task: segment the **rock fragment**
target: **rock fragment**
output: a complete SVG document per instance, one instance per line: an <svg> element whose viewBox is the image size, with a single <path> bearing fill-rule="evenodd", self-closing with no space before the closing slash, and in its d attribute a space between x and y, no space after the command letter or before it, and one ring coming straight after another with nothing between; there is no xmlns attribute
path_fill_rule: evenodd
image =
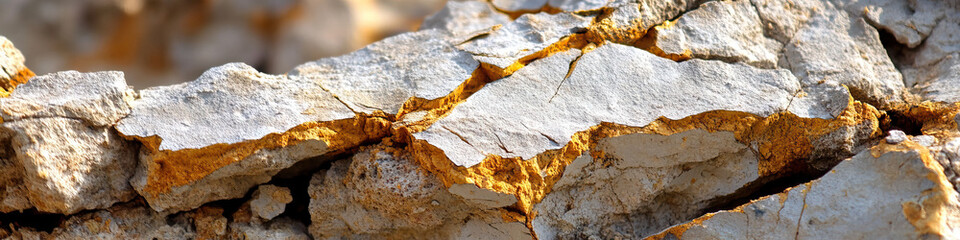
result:
<svg viewBox="0 0 960 240"><path fill-rule="evenodd" d="M674 22L669 22L655 28L655 51L662 51L663 56L678 60L689 58L710 59L722 60L728 62L740 62L763 68L774 68L777 64L777 55L781 47L780 43L764 36L761 19L750 2L746 1L718 1L705 3L698 8L683 15Z"/></svg>
<svg viewBox="0 0 960 240"><path fill-rule="evenodd" d="M378 111L391 115L398 114L403 103L412 97L426 99L436 99L446 96L462 83L470 78L479 65L467 52L458 50L446 40L444 30L424 30L391 37L372 44L360 50L340 57L326 58L300 65L290 72L290 76L313 80L327 90L354 111L366 114L372 114Z"/></svg>
<svg viewBox="0 0 960 240"><path fill-rule="evenodd" d="M469 41L459 46L463 50L473 54L478 61L488 64L493 69L487 69L496 76L490 76L494 79L505 76L522 67L525 62L546 55L543 51L563 38L573 34L579 29L585 29L591 23L591 19L570 13L549 14L545 13L526 14L492 32L487 36Z"/></svg>
<svg viewBox="0 0 960 240"><path fill-rule="evenodd" d="M449 238L460 236L486 237L489 233L486 228L502 229L511 233L502 237L514 237L518 234L530 236L522 223L504 221L497 210L487 210L490 206L484 203L458 197L433 175L419 169L419 165L407 153L399 149L378 145L363 149L351 158L334 162L332 168L314 175L309 189L311 222L310 231L315 238L345 237L350 238Z"/></svg>
<svg viewBox="0 0 960 240"><path fill-rule="evenodd" d="M119 122L117 128L121 133L144 143L137 172L131 183L156 211L193 209L208 201L241 197L252 187L268 181L273 175L298 161L355 146L369 139L375 139L385 134L385 119L355 117L353 112L315 81L295 76L274 76L263 74L244 64L228 64L210 70L193 82L143 90L130 115Z"/></svg>
<svg viewBox="0 0 960 240"><path fill-rule="evenodd" d="M129 170L135 168L135 146L120 138L111 125L130 112L129 102L132 98L132 91L128 89L122 74L118 72L83 73L68 71L36 77L29 82L19 86L11 96L0 99L0 115L3 119L2 127L8 135L10 145L5 162L13 177L22 174L22 181L10 176L5 184L21 183L23 187L7 186L7 195L4 202L16 209L24 207L22 200L25 196L39 211L70 214L87 209L105 208L117 202L128 201L136 195L127 181L133 175Z"/></svg>
<svg viewBox="0 0 960 240"><path fill-rule="evenodd" d="M12 42L5 37L0 36L0 97L6 97L12 92L17 85L25 83L28 80L35 75L33 72L24 65L25 58L19 50L15 48Z"/></svg>
<svg viewBox="0 0 960 240"><path fill-rule="evenodd" d="M440 149L457 165L468 167L477 164L490 154L507 158L518 157L528 159L546 150L562 148L575 133L604 122L610 122L633 126L644 126L661 116L677 119L702 112L718 109L768 115L785 109L792 95L799 90L799 85L793 77L784 71L762 70L743 65L729 65L723 62L695 60L679 63L657 57L645 51L623 45L607 44L580 57L570 76L564 77L571 63L580 54L573 50L540 60L520 70L515 75L489 84L425 131L413 135ZM737 74L739 81L733 82L722 80ZM526 89L525 94L514 94L511 89ZM672 87L680 85L694 87L678 89ZM631 96L624 99L616 96Z"/></svg>
<svg viewBox="0 0 960 240"><path fill-rule="evenodd" d="M258 216L264 219L269 220L281 214L285 210L286 204L290 203L293 200L289 189L282 187L278 187L274 185L261 185L253 194L253 198L250 203L251 210Z"/></svg>
<svg viewBox="0 0 960 240"><path fill-rule="evenodd" d="M656 235L651 239L713 239L734 238L783 239L787 238L808 239L835 238L892 238L912 239L922 236L946 239L954 239L957 231L952 223L960 220L960 204L957 200L957 192L953 190L942 172L942 168L926 153L927 149L908 141L895 145L881 145L860 153L848 160L842 162L821 178L792 188L784 192L759 199L731 210L708 214L692 221L672 227Z"/></svg>
<svg viewBox="0 0 960 240"><path fill-rule="evenodd" d="M547 0L492 0L491 3L497 8L503 11L512 12L535 11L540 10L547 2Z"/></svg>
<svg viewBox="0 0 960 240"><path fill-rule="evenodd" d="M439 29L447 31L452 37L460 42L474 36L488 32L495 26L509 23L511 20L509 16L503 13L497 11L487 1L480 1L472 0L470 1L451 1L447 2L443 9L432 15L426 18L420 26L420 30L433 29Z"/></svg>
<svg viewBox="0 0 960 240"><path fill-rule="evenodd" d="M906 135L903 131L897 130L893 130L889 131L888 135L885 139L887 143L892 144L896 144L907 140L907 136Z"/></svg>

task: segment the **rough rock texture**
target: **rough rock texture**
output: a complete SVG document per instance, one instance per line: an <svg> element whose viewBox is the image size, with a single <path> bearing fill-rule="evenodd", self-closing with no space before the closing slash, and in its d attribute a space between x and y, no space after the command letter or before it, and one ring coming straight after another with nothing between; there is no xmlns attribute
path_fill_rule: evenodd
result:
<svg viewBox="0 0 960 240"><path fill-rule="evenodd" d="M960 219L960 204L956 192L943 174L943 168L928 154L927 149L912 142L906 142L899 145L882 145L860 153L848 160L842 162L821 178L774 195L762 198L728 211L720 211L665 230L651 239L726 239L730 238L821 239L828 238L861 239L895 238L902 239L932 238L939 239L953 239L958 237L955 225ZM866 229L875 229L878 231L851 231L851 228Z"/></svg>
<svg viewBox="0 0 960 240"><path fill-rule="evenodd" d="M469 54L454 48L454 43L446 41L441 30L426 30L417 32L403 34L382 40L350 54L338 57L323 59L298 66L289 75L296 77L301 77L315 81L340 99L351 109L360 113L371 114L375 111L381 111L387 114L397 114L404 102L409 98L436 99L445 96L470 77L479 65Z"/></svg>
<svg viewBox="0 0 960 240"><path fill-rule="evenodd" d="M28 238L371 239L781 239L868 238L953 239L960 224L960 102L956 102L957 9L952 3L872 0L722 1L493 1L454 1L421 24L423 30L395 35L346 55L303 63L287 74L271 75L239 62L212 68L192 82L132 92L117 72L90 73L64 72L34 78L0 101L0 237ZM243 30L239 23L215 19L225 32ZM279 42L312 39L286 32ZM210 59L177 60L194 65Z"/></svg>
<svg viewBox="0 0 960 240"><path fill-rule="evenodd" d="M9 147L4 166L11 175L6 176L7 197L3 200L5 211L25 209L24 196L40 211L71 214L84 209L95 209L108 207L114 203L130 200L136 194L127 182L132 174L130 170L136 166L134 145L124 140L110 126L131 111L128 103L133 97L132 90L128 89L121 72L82 73L69 71L36 77L27 83L20 85L8 98L0 98L0 116Z"/></svg>
<svg viewBox="0 0 960 240"><path fill-rule="evenodd" d="M496 228L509 238L521 236L529 237L529 232L521 223L504 221L495 209L509 204L492 205L485 201L457 194L453 187L448 191L435 176L421 171L409 155L401 150L382 146L375 146L360 151L350 159L334 162L331 168L314 176L309 190L311 219L310 231L313 236L321 238L378 238L382 237L427 238L483 237L491 232L483 228Z"/></svg>
<svg viewBox="0 0 960 240"><path fill-rule="evenodd" d="M289 189L272 185L260 185L253 194L253 198L250 203L251 210L258 216L264 219L269 220L281 214L285 210L286 204L290 203L292 200Z"/></svg>
<svg viewBox="0 0 960 240"><path fill-rule="evenodd" d="M241 197L252 187L268 181L273 175L300 160L325 154L347 145L355 145L367 138L375 138L377 134L364 132L364 119L356 118L351 110L315 82L301 77L275 76L263 74L246 65L234 63L211 69L195 81L178 85L143 90L130 115L119 122L116 128L124 135L144 141L137 173L130 182L147 200L155 210L169 209L184 210L195 208L209 201ZM183 116L196 117L187 121ZM336 135L344 139L331 140Z"/></svg>

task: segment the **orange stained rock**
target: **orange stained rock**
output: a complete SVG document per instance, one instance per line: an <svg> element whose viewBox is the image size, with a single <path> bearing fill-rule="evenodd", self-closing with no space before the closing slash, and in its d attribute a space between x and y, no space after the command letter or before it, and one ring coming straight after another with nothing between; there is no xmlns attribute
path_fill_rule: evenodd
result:
<svg viewBox="0 0 960 240"><path fill-rule="evenodd" d="M37 76L29 69L25 67L21 69L9 79L0 79L0 97L8 97L12 93L16 86L27 82L32 77Z"/></svg>
<svg viewBox="0 0 960 240"><path fill-rule="evenodd" d="M634 46L638 48L643 49L657 56L677 61L684 61L692 58L692 51L689 49L684 49L684 53L667 53L665 52L657 46L657 40L658 32L663 29L673 27L676 23L676 21L667 21L660 25L656 26L648 31L641 39L635 42Z"/></svg>
<svg viewBox="0 0 960 240"><path fill-rule="evenodd" d="M514 208L527 215L528 224L534 214L532 209L550 190L555 182L559 180L566 166L583 153L588 151L595 161L604 162L606 153L594 149L600 139L635 133L643 133L669 135L693 129L734 132L737 139L744 143L756 143L760 164L757 170L761 177L803 170L805 161L813 151L812 141L841 127L870 124L875 136L879 136L879 120L882 113L866 104L851 100L844 112L836 119L801 118L791 113L778 113L766 118L747 113L719 110L702 113L677 120L673 120L662 117L644 127L625 126L612 123L603 123L574 134L570 142L560 149L546 151L528 160L488 155L481 163L468 168L457 166L448 159L443 151L422 140L413 139L410 129L402 126L396 129L396 135L409 142L409 150L424 169L437 175L445 185L460 184L471 184L500 193L515 195L518 201Z"/></svg>
<svg viewBox="0 0 960 240"><path fill-rule="evenodd" d="M353 117L355 118L323 122L307 122L292 128L286 132L269 134L260 139L231 144L216 144L197 149L186 149L174 151L168 150L158 150L162 139L156 136L146 137L124 136L140 140L149 153L151 159L155 164L149 165L147 182L143 192L155 195L167 192L173 187L186 185L203 178L218 169L244 159L260 150L270 150L295 145L304 141L313 140L323 141L327 146L329 152L336 152L358 146L363 143L385 137L388 133L390 124L387 120L376 117Z"/></svg>

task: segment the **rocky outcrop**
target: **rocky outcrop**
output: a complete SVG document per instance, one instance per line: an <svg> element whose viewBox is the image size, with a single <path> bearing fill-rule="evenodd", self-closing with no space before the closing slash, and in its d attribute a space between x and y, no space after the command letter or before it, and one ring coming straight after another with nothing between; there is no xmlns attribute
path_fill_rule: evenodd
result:
<svg viewBox="0 0 960 240"><path fill-rule="evenodd" d="M960 217L960 103L950 99L955 40L950 25L960 10L942 3L869 1L496 1L453 1L421 25L422 30L389 37L350 54L303 63L284 75L267 74L241 62L212 67L192 82L131 91L120 72L61 72L32 78L0 101L0 225L0 236L18 238L101 238L326 239L351 238L454 239L547 239L908 238L955 238Z"/></svg>

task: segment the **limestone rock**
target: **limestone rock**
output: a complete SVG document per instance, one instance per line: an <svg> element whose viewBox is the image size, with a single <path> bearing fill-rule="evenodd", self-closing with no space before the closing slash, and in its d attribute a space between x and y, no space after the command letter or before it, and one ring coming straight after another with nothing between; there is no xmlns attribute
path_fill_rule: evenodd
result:
<svg viewBox="0 0 960 240"><path fill-rule="evenodd" d="M543 201L536 206L537 218L533 220L533 227L539 239L559 239L586 238L597 236L604 238L622 237L633 238L650 235L672 225L697 216L712 204L713 199L733 194L750 183L758 180L758 157L736 140L731 132L709 132L697 129L666 136L639 133L604 139L598 144L598 149L606 154L604 158L595 160L588 155L581 156L567 167L562 177Z"/></svg>
<svg viewBox="0 0 960 240"><path fill-rule="evenodd" d="M845 238L865 239L890 238L910 239L921 238L952 239L957 237L955 224L960 218L960 204L957 199L957 194L942 173L942 167L926 154L926 149L910 142L894 146L888 145L879 146L872 150L862 152L850 159L842 162L820 179L790 189L782 193L765 197L731 210L708 214L690 222L675 226L656 235L652 239L713 239L736 238L784 239L789 238L804 239Z"/></svg>
<svg viewBox="0 0 960 240"><path fill-rule="evenodd" d="M298 240L307 240L311 239L307 232L307 227L295 220L282 217L266 223L256 222L243 223L245 222L230 222L229 227L228 238L233 239L275 239Z"/></svg>
<svg viewBox="0 0 960 240"><path fill-rule="evenodd" d="M455 49L453 44L445 40L443 30L425 30L416 32L403 34L382 40L350 54L338 57L322 59L304 64L291 71L290 76L313 80L341 100L352 110L367 114L381 111L387 114L397 114L405 101L412 97L427 99L436 99L447 95L463 82L470 78L479 65L468 53Z"/></svg>
<svg viewBox="0 0 960 240"><path fill-rule="evenodd" d="M907 49L903 51L898 67L902 68L906 86L914 88L914 92L919 94L926 100L942 102L960 102L960 94L957 94L957 79L960 79L960 39L960 10L957 10L947 17L941 20L927 38L915 49Z"/></svg>
<svg viewBox="0 0 960 240"><path fill-rule="evenodd" d="M166 217L146 207L129 204L119 204L110 208L91 212L78 214L70 217L48 235L45 239L83 239L87 238L114 239L187 239L196 237L196 233L191 229L190 223L180 222L175 222L169 225ZM20 229L19 233L14 231L14 236L30 233L30 229ZM29 239L25 234L22 239Z"/></svg>
<svg viewBox="0 0 960 240"><path fill-rule="evenodd" d="M228 64L210 70L195 81L178 85L143 90L130 115L119 122L116 128L123 134L140 140L144 143L138 168L131 184L158 211L169 209L184 210L195 208L206 202L243 196L250 188L267 181L275 174L300 160L321 155L345 147L354 146L367 139L379 136L375 123L366 124L368 119L354 118L354 114L316 82L300 77L274 76L263 74L244 64Z"/></svg>
<svg viewBox="0 0 960 240"><path fill-rule="evenodd" d="M289 189L272 185L260 185L253 194L253 198L251 201L251 209L255 214L264 219L270 220L279 215L285 210L286 205L292 201L292 197Z"/></svg>
<svg viewBox="0 0 960 240"><path fill-rule="evenodd" d="M572 34L581 29L585 29L591 22L591 18L583 17L569 13L550 14L546 13L539 13L535 14L526 14L483 37L465 43L459 46L463 50L472 53L478 61L489 64L503 71L509 71L511 66L525 58L541 51L563 38Z"/></svg>
<svg viewBox="0 0 960 240"><path fill-rule="evenodd" d="M408 153L384 146L374 146L362 150L349 159L334 162L329 170L314 175L309 191L311 220L310 231L315 238L345 237L350 238L382 237L393 238L451 238L455 236L474 236L474 238L491 233L484 228L492 227L496 229L505 228L523 232L527 232L521 223L518 229L511 224L503 221L497 212L483 211L490 206L481 202L473 204L452 193L436 177L419 169Z"/></svg>
<svg viewBox="0 0 960 240"><path fill-rule="evenodd" d="M471 0L473 1L453 1L447 2L444 8L433 15L426 18L420 26L420 30L433 29L438 29L445 30L457 40L467 38L490 31L494 26L506 24L511 21L508 15L498 12L488 2Z"/></svg>
<svg viewBox="0 0 960 240"><path fill-rule="evenodd" d="M856 1L833 1L838 6L856 16L861 16L877 28L887 31L894 35L897 41L911 48L916 47L928 36L932 33L939 20L944 17L956 13L948 1L931 1L927 0L913 1L867 0L858 0Z"/></svg>
<svg viewBox="0 0 960 240"><path fill-rule="evenodd" d="M566 12L573 12L593 10L599 9L608 5L612 1L608 0L549 0L548 3L549 6L560 10Z"/></svg>
<svg viewBox="0 0 960 240"><path fill-rule="evenodd" d="M606 121L631 126L644 126L661 116L676 119L711 110L741 111L761 115L768 115L784 110L795 92L799 91L799 83L788 73L781 70L764 70L738 64L731 64L715 61L694 60L678 63L655 56L639 49L610 43L580 56L569 77L564 77L571 62L578 57L579 51L573 50L542 59L522 69L512 76L489 84L452 110L449 115L433 124L428 130L413 134L418 139L423 140L443 151L457 165L469 167L481 162L488 153L507 158L518 157L528 159L546 150L563 148L575 133ZM524 94L515 94L512 89L525 89ZM723 80L734 76L741 81L734 82ZM673 86L688 86L679 89Z"/></svg>
<svg viewBox="0 0 960 240"><path fill-rule="evenodd" d="M903 102L903 83L902 76L893 65L879 39L879 32L860 18L851 17L845 12L828 7L822 9L810 9L807 13L810 17L796 29L789 41L785 43L783 56L780 65L791 70L805 87L828 82L843 84L850 88L853 97L882 108L889 107ZM761 16L768 16L785 10L761 10ZM793 23L781 23L780 26L788 26Z"/></svg>
<svg viewBox="0 0 960 240"><path fill-rule="evenodd" d="M34 74L31 70L24 66L25 59L21 52L16 48L10 40L0 35L0 97L4 97L9 95L17 85L24 83L30 78L34 76Z"/></svg>
<svg viewBox="0 0 960 240"><path fill-rule="evenodd" d="M122 72L108 72L82 73L74 71L65 71L36 77L28 84L20 85L17 90L8 98L0 100L0 116L6 121L14 121L33 118L63 118L80 119L92 126L109 126L114 124L120 119L130 113L130 104L133 100L133 91L127 86Z"/></svg>
<svg viewBox="0 0 960 240"><path fill-rule="evenodd" d="M668 23L656 28L656 47L668 56L678 57L722 60L728 62L740 62L763 68L774 68L777 64L777 54L780 50L780 44L774 40L765 37L761 20L755 9L749 1L718 1L705 3L698 8L683 15L674 23Z"/></svg>
<svg viewBox="0 0 960 240"><path fill-rule="evenodd" d="M19 184L8 186L4 205L11 206L12 210L25 208L23 198L27 198L39 211L70 214L86 209L106 208L115 203L129 200L135 196L135 192L127 182L131 175L130 169L135 168L135 147L120 137L111 126L130 111L129 103L133 95L125 83L122 73L115 72L82 73L70 71L40 76L25 84L20 85L10 97L0 99L0 115L3 119L2 127L8 135L9 147L5 164L10 174L4 184Z"/></svg>

